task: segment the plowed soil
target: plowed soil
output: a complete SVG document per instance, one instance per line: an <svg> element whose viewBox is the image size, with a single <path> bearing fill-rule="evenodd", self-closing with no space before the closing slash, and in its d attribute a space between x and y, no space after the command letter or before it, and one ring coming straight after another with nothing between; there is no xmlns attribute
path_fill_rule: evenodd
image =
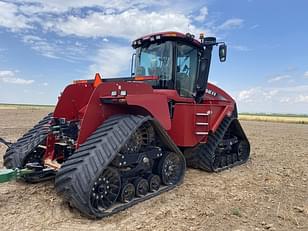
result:
<svg viewBox="0 0 308 231"><path fill-rule="evenodd" d="M184 183L176 189L137 205L113 216L99 220L90 220L84 217L77 211L69 206L55 193L53 181L36 184L28 184L20 182L8 182L0 185L0 230L143 230L284 230L308 230L308 125L263 122L243 121L242 124L251 143L251 157L247 164L215 174L189 169L186 175ZM0 136L8 140L14 141L29 129L41 118L48 113L48 109L18 109L0 109ZM0 166L3 164L2 157L6 149L5 145L0 145Z"/></svg>

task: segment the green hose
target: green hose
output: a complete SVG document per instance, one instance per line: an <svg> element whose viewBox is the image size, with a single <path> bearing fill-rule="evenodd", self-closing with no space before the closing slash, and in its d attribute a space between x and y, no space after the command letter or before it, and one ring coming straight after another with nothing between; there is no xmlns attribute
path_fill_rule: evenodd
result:
<svg viewBox="0 0 308 231"><path fill-rule="evenodd" d="M16 180L28 174L33 172L33 170L27 169L1 169L0 172L0 183L3 183L11 181Z"/></svg>

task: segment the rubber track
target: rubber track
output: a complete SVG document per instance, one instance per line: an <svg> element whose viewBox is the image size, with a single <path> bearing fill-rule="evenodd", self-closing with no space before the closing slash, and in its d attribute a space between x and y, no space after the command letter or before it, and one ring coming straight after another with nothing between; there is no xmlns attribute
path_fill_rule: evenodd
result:
<svg viewBox="0 0 308 231"><path fill-rule="evenodd" d="M214 162L217 154L215 152L219 144L222 140L225 134L232 122L232 121L237 119L232 116L230 117L225 117L224 119L215 133L209 134L207 143L198 145L186 159L188 166L194 168L204 170L210 172L218 172L244 163L248 160L237 161L232 164L222 167L218 168L214 168L213 165Z"/></svg>
<svg viewBox="0 0 308 231"><path fill-rule="evenodd" d="M142 198L138 198L128 203L122 204L122 203L104 212L95 212L90 204L90 195L93 182L100 176L103 171L112 161L120 150L123 145L128 141L130 137L143 123L153 119L149 117L130 115L118 115L110 118L103 123L71 157L67 161L63 163L56 175L55 180L55 187L57 191L63 195L64 199L70 203L70 205L78 209L89 217L96 218L101 218L116 213L133 205L156 195L162 192L174 188L175 186L167 186L155 193L150 193Z"/></svg>
<svg viewBox="0 0 308 231"><path fill-rule="evenodd" d="M28 154L29 154L34 151L37 146L42 143L47 136L48 131L48 127L46 126L50 120L52 116L52 113L50 113L40 121L31 129L20 138L7 149L5 154L3 158L4 158L4 166L9 169L22 168L24 164L24 161Z"/></svg>

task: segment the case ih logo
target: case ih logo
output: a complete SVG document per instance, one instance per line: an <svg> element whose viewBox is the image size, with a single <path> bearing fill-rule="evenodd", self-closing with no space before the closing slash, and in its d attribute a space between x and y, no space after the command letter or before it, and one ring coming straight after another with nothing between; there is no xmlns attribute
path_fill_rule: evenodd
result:
<svg viewBox="0 0 308 231"><path fill-rule="evenodd" d="M217 93L209 89L206 89L206 93L211 95L215 97L217 96Z"/></svg>

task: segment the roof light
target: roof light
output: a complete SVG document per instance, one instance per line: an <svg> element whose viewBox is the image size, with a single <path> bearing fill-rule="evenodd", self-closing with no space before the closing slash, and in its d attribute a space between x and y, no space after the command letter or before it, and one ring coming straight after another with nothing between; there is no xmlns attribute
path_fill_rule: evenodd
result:
<svg viewBox="0 0 308 231"><path fill-rule="evenodd" d="M165 34L164 35L164 36L169 37L176 37L178 35L175 33L167 33Z"/></svg>
<svg viewBox="0 0 308 231"><path fill-rule="evenodd" d="M138 76L134 77L134 80L137 81L154 80L158 80L160 78L157 76Z"/></svg>
<svg viewBox="0 0 308 231"><path fill-rule="evenodd" d="M74 80L73 83L76 84L84 84L88 83L88 80Z"/></svg>
<svg viewBox="0 0 308 231"><path fill-rule="evenodd" d="M156 35L155 38L157 40L161 39L161 35Z"/></svg>
<svg viewBox="0 0 308 231"><path fill-rule="evenodd" d="M150 41L153 42L155 41L155 37L153 35L151 38L150 36Z"/></svg>
<svg viewBox="0 0 308 231"><path fill-rule="evenodd" d="M141 39L140 41L139 39L137 42L138 45L141 45L142 43Z"/></svg>

